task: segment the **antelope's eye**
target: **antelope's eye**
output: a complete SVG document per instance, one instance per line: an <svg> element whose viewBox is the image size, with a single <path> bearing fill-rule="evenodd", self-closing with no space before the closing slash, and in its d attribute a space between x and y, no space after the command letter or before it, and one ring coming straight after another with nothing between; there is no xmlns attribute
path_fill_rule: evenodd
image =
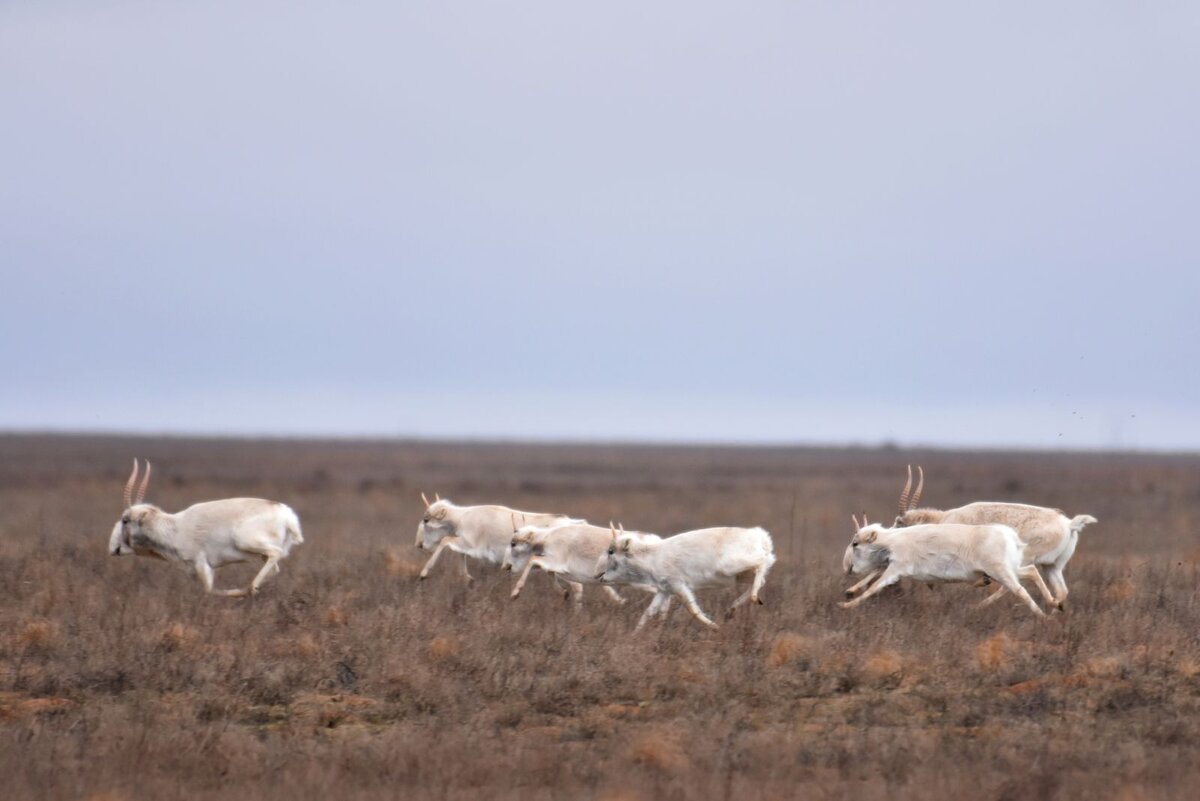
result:
<svg viewBox="0 0 1200 801"><path fill-rule="evenodd" d="M611 547L608 550L608 555L615 555L615 549Z"/></svg>
<svg viewBox="0 0 1200 801"><path fill-rule="evenodd" d="M124 524L128 524L129 523L131 519L129 515L124 515L121 522Z"/></svg>

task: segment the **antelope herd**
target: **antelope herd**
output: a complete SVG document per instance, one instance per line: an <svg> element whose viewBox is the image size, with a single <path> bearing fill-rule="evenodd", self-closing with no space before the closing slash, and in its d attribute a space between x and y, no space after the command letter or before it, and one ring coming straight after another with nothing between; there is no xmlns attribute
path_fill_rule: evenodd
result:
<svg viewBox="0 0 1200 801"><path fill-rule="evenodd" d="M470 583L469 559L495 564L518 575L511 597L516 601L534 569L550 574L579 610L585 585L599 585L614 603L627 603L618 586L652 595L634 630L640 630L651 617L666 615L675 598L702 624L715 629L717 625L700 607L696 591L745 585L728 610L727 616L745 603L763 604L760 594L775 558L772 536L762 528L717 527L688 531L667 537L612 525L603 528L563 514L526 512L497 505L459 506L436 495L433 503L422 493L425 509L416 532L415 547L433 551L418 576L426 580L445 549L461 555L461 577ZM978 502L946 511L918 507L925 483L921 466L915 491L911 465L893 526L887 527L853 515L854 534L842 558L845 573L863 577L847 590L843 607L852 608L906 577L922 582L995 582L1000 586L979 605L987 606L1010 592L1039 616L1046 614L1020 582L1030 581L1047 606L1062 610L1068 593L1063 571L1076 549L1080 532L1097 519L1084 513L1069 519L1061 510L1014 503ZM235 498L199 503L173 514L143 502L152 470L148 461L140 483L137 459L124 489L124 512L112 531L108 548L112 556L136 555L163 559L194 571L208 593L238 597L256 594L294 547L304 542L297 514L283 503L253 498ZM224 565L259 560L263 564L247 588L215 590L214 570Z"/></svg>

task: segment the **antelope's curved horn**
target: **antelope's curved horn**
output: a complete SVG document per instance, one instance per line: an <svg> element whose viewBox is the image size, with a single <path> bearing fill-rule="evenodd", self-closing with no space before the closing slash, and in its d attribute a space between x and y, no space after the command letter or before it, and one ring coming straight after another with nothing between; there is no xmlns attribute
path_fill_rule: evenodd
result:
<svg viewBox="0 0 1200 801"><path fill-rule="evenodd" d="M917 487L911 500L909 508L913 509L917 508L923 489L924 478L922 466L918 466L918 472L919 478Z"/></svg>
<svg viewBox="0 0 1200 801"><path fill-rule="evenodd" d="M132 498L133 488L137 480L139 469L138 460L134 457L132 471L125 485L123 495L124 507L128 508L133 505Z"/></svg>
<svg viewBox="0 0 1200 801"><path fill-rule="evenodd" d="M868 525L870 525L868 517L865 511L863 513L863 521L864 527Z"/></svg>
<svg viewBox="0 0 1200 801"><path fill-rule="evenodd" d="M516 519L516 515L515 512L511 514L511 520L514 533L518 531L518 527Z"/></svg>
<svg viewBox="0 0 1200 801"><path fill-rule="evenodd" d="M855 514L852 514L852 520L854 527L855 534L856 533L863 528Z"/></svg>
<svg viewBox="0 0 1200 801"><path fill-rule="evenodd" d="M145 496L148 484L151 474L152 466L148 459L146 462L146 470L135 497L135 504L141 504Z"/></svg>
<svg viewBox="0 0 1200 801"><path fill-rule="evenodd" d="M426 496L425 493L421 492L420 496L426 507L428 509L431 505Z"/></svg>
<svg viewBox="0 0 1200 801"><path fill-rule="evenodd" d="M902 516L908 510L909 494L912 488L912 469L910 464L907 469L907 481L899 499L899 511Z"/></svg>
<svg viewBox="0 0 1200 801"><path fill-rule="evenodd" d="M439 493L435 492L435 502L439 502L442 500Z"/></svg>
<svg viewBox="0 0 1200 801"><path fill-rule="evenodd" d="M614 542L617 538L616 528L610 519L610 531L612 535Z"/></svg>

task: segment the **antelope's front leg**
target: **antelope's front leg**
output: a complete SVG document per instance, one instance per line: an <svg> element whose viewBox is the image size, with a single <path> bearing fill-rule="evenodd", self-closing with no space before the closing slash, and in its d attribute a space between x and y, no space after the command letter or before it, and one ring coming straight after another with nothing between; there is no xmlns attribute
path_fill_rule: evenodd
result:
<svg viewBox="0 0 1200 801"><path fill-rule="evenodd" d="M858 597L840 604L844 608L853 608L880 591L886 587L896 583L901 577L900 573L889 567L883 573L877 581Z"/></svg>
<svg viewBox="0 0 1200 801"><path fill-rule="evenodd" d="M520 577L511 594L511 598L515 600L521 592L527 580L532 569L536 566L540 569L545 569L537 558L531 558L527 563L526 567Z"/></svg>
<svg viewBox="0 0 1200 801"><path fill-rule="evenodd" d="M439 558L441 554L450 544L458 538L448 537L441 540L434 551L431 557L425 565L419 575L419 579L425 579Z"/></svg>
<svg viewBox="0 0 1200 801"><path fill-rule="evenodd" d="M866 577L846 590L844 594L848 597L852 597L868 585L872 581L882 573L882 568L877 568L868 573Z"/></svg>
<svg viewBox="0 0 1200 801"><path fill-rule="evenodd" d="M654 616L665 603L669 603L670 595L664 591L659 591L654 597L643 613L635 627L634 633L639 632L644 626L647 620Z"/></svg>

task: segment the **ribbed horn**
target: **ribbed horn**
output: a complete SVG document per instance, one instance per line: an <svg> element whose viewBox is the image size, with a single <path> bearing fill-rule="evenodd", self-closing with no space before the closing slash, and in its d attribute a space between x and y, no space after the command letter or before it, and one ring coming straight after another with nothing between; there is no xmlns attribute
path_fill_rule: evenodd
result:
<svg viewBox="0 0 1200 801"><path fill-rule="evenodd" d="M426 507L428 509L431 505L426 496L425 493L421 492L420 496Z"/></svg>
<svg viewBox="0 0 1200 801"><path fill-rule="evenodd" d="M124 507L128 508L133 505L132 498L133 488L137 480L139 469L138 460L134 457L132 471L125 485L123 495Z"/></svg>
<svg viewBox="0 0 1200 801"><path fill-rule="evenodd" d="M135 497L135 504L141 504L145 496L148 484L151 474L152 466L148 459L146 462L146 470Z"/></svg>
<svg viewBox="0 0 1200 801"><path fill-rule="evenodd" d="M863 528L855 514L852 514L852 520L854 527L855 534L856 533Z"/></svg>
<svg viewBox="0 0 1200 801"><path fill-rule="evenodd" d="M909 498L909 494L912 488L912 469L910 464L907 469L907 481L899 499L899 511L902 516L909 508L908 504Z"/></svg>
<svg viewBox="0 0 1200 801"><path fill-rule="evenodd" d="M435 502L439 502L442 500L439 493L435 492Z"/></svg>
<svg viewBox="0 0 1200 801"><path fill-rule="evenodd" d="M917 508L923 489L924 476L922 467L918 465L918 471L919 477L918 484L910 503L909 509L913 509Z"/></svg>

